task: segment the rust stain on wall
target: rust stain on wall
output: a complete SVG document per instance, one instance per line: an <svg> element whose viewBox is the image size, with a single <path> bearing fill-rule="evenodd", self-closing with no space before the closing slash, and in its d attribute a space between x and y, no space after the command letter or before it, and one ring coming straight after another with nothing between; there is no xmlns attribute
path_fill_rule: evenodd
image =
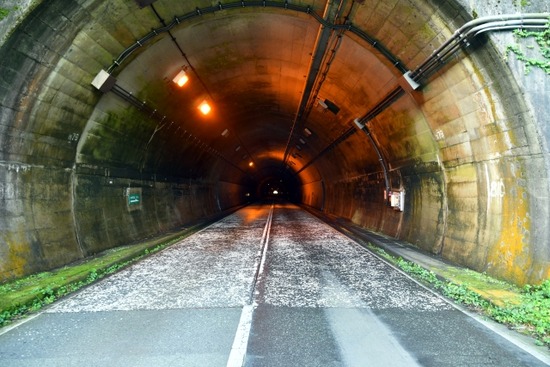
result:
<svg viewBox="0 0 550 367"><path fill-rule="evenodd" d="M25 270L29 264L27 259L32 258L31 249L22 242L14 240L10 234L3 234L1 241L6 247L6 251L0 263L0 273L2 276L2 281L20 277L26 274Z"/></svg>
<svg viewBox="0 0 550 367"><path fill-rule="evenodd" d="M528 281L525 269L529 269L532 265L533 260L530 255L529 240L531 221L529 214L529 204L526 199L525 190L520 187L514 186L515 194L511 194L509 189L505 191L505 195L502 199L503 210L502 215L502 229L498 240L489 250L487 260L487 272L503 278L512 280L518 284L526 284Z"/></svg>

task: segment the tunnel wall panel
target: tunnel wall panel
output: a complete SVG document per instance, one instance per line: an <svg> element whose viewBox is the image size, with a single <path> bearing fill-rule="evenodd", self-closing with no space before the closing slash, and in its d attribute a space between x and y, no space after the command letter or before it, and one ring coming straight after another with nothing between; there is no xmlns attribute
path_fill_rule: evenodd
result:
<svg viewBox="0 0 550 367"><path fill-rule="evenodd" d="M301 203L319 210L323 210L324 190L323 181L316 181L314 182L310 182L306 184L302 185L301 193L302 195L301 199Z"/></svg>
<svg viewBox="0 0 550 367"><path fill-rule="evenodd" d="M229 182L219 181L218 183L216 195L218 208L222 211L241 205L247 201L250 197L245 194L253 194L246 190L246 188L241 185Z"/></svg>
<svg viewBox="0 0 550 367"><path fill-rule="evenodd" d="M432 165L420 170L404 170L402 171L405 194L405 206L402 230L399 237L416 246L428 252L435 254L440 254L446 223L445 190L443 173Z"/></svg>
<svg viewBox="0 0 550 367"><path fill-rule="evenodd" d="M401 214L393 209L384 204L384 184L376 174L371 174L350 179L337 181L326 185L326 190L325 211L330 214L339 217L347 219L355 223L374 231L382 232L392 236L398 236L400 228Z"/></svg>
<svg viewBox="0 0 550 367"><path fill-rule="evenodd" d="M379 174L370 174L356 179L355 182L354 195L356 199L352 215L350 219L357 224L380 231L386 218L384 215L379 215L385 211L384 194L384 180L382 174L378 173Z"/></svg>
<svg viewBox="0 0 550 367"><path fill-rule="evenodd" d="M0 279L8 279L51 268L57 267L82 257L82 253L76 240L73 222L70 185L71 177L70 171L18 164L0 165Z"/></svg>
<svg viewBox="0 0 550 367"><path fill-rule="evenodd" d="M157 182L116 177L87 175L79 174L75 191L75 202L76 221L82 246L87 256L110 248L134 242L138 240L181 227L221 212L216 198L216 188L214 184L190 180L184 183ZM133 199L136 203L130 203Z"/></svg>

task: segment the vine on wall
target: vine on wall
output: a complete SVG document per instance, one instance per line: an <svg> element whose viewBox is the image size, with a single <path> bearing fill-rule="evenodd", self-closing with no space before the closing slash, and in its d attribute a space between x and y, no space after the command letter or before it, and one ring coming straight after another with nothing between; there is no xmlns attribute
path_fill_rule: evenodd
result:
<svg viewBox="0 0 550 367"><path fill-rule="evenodd" d="M0 21L7 17L9 14L10 10L9 9L1 8L0 6Z"/></svg>
<svg viewBox="0 0 550 367"><path fill-rule="evenodd" d="M534 40L537 46L532 45L528 46L522 46L518 43L506 47L506 56L511 53L515 54L517 59L525 63L525 74L529 73L533 67L542 69L545 73L550 75L550 17L544 31L529 31L522 29L515 30L514 33L517 39L530 39ZM533 49L538 49L539 56L535 57L531 57L526 54L532 54L535 52L526 52L524 48Z"/></svg>

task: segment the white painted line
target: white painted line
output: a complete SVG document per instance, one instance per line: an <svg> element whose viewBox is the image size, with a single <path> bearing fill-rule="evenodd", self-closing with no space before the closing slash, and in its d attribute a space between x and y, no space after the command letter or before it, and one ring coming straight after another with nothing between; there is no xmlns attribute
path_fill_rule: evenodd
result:
<svg viewBox="0 0 550 367"><path fill-rule="evenodd" d="M258 278L257 276L256 282L257 284L258 279L262 278L264 272L266 256L269 242L269 239L272 221L273 215L273 205L272 205L269 213L268 218L265 229L267 230L266 236L264 238L263 248L258 274Z"/></svg>
<svg viewBox="0 0 550 367"><path fill-rule="evenodd" d="M252 322L253 311L254 307L251 305L245 305L243 308L232 347L226 367L239 367L243 366L246 354L247 348Z"/></svg>
<svg viewBox="0 0 550 367"><path fill-rule="evenodd" d="M255 290L257 281L263 274L271 226L274 206L272 205L269 212L260 243L260 249L261 259L255 263L256 270L250 299L248 304L243 307L241 315L226 367L242 367L244 363L247 350L248 342L252 324L252 320L254 309L257 305Z"/></svg>
<svg viewBox="0 0 550 367"><path fill-rule="evenodd" d="M480 316L470 311L465 307L444 296L433 289L425 285L398 267L375 252L363 246L355 241L352 237L348 237L353 245L357 246L364 251L374 256L394 269L399 272L412 281L445 302L452 307L473 319L495 333L499 335L532 356L538 359L542 362L550 365L550 354L545 347L538 347L534 345L534 340L532 337L511 331L505 326L483 316Z"/></svg>
<svg viewBox="0 0 550 367"><path fill-rule="evenodd" d="M43 313L42 311L35 314L32 314L28 316L25 316L23 319L16 321L9 325L1 329L0 330L0 335L6 334L8 332L24 324L41 315Z"/></svg>

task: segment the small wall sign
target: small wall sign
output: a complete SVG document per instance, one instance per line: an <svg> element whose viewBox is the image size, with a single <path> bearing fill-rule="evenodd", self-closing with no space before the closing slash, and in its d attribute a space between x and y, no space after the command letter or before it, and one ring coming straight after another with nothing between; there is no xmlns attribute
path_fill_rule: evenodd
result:
<svg viewBox="0 0 550 367"><path fill-rule="evenodd" d="M130 187L125 190L126 203L128 211L141 210L142 208L142 189L140 188Z"/></svg>

